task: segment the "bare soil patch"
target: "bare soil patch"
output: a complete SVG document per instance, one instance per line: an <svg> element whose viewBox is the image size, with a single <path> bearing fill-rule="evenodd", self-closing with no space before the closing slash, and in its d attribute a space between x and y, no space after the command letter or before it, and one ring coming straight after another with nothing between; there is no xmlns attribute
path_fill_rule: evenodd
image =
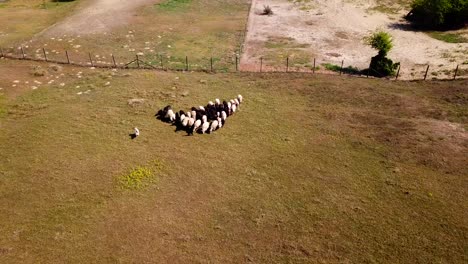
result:
<svg viewBox="0 0 468 264"><path fill-rule="evenodd" d="M253 0L242 62L242 69L254 69L258 66L260 57L264 57L264 64L284 64L287 56L298 50L273 49L263 45L269 38L276 37L290 38L300 44L308 44L309 46L299 48L305 56L311 56L302 60L312 61L314 56L321 64L325 62L339 64L344 60L346 66L353 66L363 70L368 67L371 57L377 53L362 42L364 36L377 29L382 29L391 33L394 38L394 48L389 55L394 61L401 62L402 66L401 74L407 79L422 78L427 64L431 64L431 75L441 78L444 74L451 77L457 64L462 64L468 60L468 43L448 43L434 39L422 32L415 32L410 29L402 17L408 10L402 9L391 9L397 11L386 13L378 12L380 4L373 1L314 0L310 1L262 0ZM263 9L264 4L272 7L274 15L270 16L260 16L255 14ZM265 55L273 52L285 54L278 60L265 60Z"/></svg>
<svg viewBox="0 0 468 264"><path fill-rule="evenodd" d="M134 0L130 1L124 0L97 0L93 1L86 1L76 13L57 24L46 30L45 34L49 36L56 36L66 34L86 34L107 32L116 27L126 25L132 18L135 14L136 9L144 5L159 2L156 0Z"/></svg>

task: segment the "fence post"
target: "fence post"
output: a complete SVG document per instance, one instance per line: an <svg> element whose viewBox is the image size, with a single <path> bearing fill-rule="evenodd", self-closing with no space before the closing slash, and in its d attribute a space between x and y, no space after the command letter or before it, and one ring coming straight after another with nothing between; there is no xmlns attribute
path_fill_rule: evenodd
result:
<svg viewBox="0 0 468 264"><path fill-rule="evenodd" d="M286 72L290 71L289 70L289 56L287 56L286 65Z"/></svg>
<svg viewBox="0 0 468 264"><path fill-rule="evenodd" d="M210 61L210 71L213 72L213 59L211 56Z"/></svg>
<svg viewBox="0 0 468 264"><path fill-rule="evenodd" d="M401 63L400 65L399 63L398 68L395 80L398 80L401 67Z"/></svg>
<svg viewBox="0 0 468 264"><path fill-rule="evenodd" d="M67 61L68 64L70 64L70 62L69 55L67 50L65 50Z"/></svg>
<svg viewBox="0 0 468 264"><path fill-rule="evenodd" d="M112 53L111 55L114 67L117 68L117 67L114 55Z"/></svg>
<svg viewBox="0 0 468 264"><path fill-rule="evenodd" d="M343 59L341 64L340 71L340 75L342 75L343 69L344 61Z"/></svg>
<svg viewBox="0 0 468 264"><path fill-rule="evenodd" d="M236 53L236 73L238 70L238 61L239 59Z"/></svg>
<svg viewBox="0 0 468 264"><path fill-rule="evenodd" d="M263 61L263 57L261 57L260 60L260 72L262 72Z"/></svg>
<svg viewBox="0 0 468 264"><path fill-rule="evenodd" d="M163 58L161 54L160 57L160 64L162 71L164 69L163 66Z"/></svg>
<svg viewBox="0 0 468 264"><path fill-rule="evenodd" d="M426 80L429 69L429 65L427 65L427 68L424 76L424 80Z"/></svg>
<svg viewBox="0 0 468 264"><path fill-rule="evenodd" d="M23 47L21 45L22 58L25 59L25 55Z"/></svg>
<svg viewBox="0 0 468 264"><path fill-rule="evenodd" d="M43 48L43 52L46 63L48 61L47 56L45 49L46 48Z"/></svg>
<svg viewBox="0 0 468 264"><path fill-rule="evenodd" d="M185 59L186 64L185 62L186 65L185 70L188 71L189 70L188 61L188 56L186 56L186 61Z"/></svg>
<svg viewBox="0 0 468 264"><path fill-rule="evenodd" d="M94 64L92 60L91 53L88 53L90 62L92 67L94 67Z"/></svg>
<svg viewBox="0 0 468 264"><path fill-rule="evenodd" d="M453 80L455 80L457 76L459 65L456 66L458 67L456 67L454 75Z"/></svg>
<svg viewBox="0 0 468 264"><path fill-rule="evenodd" d="M4 57L4 55L3 48L0 48L0 55L1 53L0 57Z"/></svg>
<svg viewBox="0 0 468 264"><path fill-rule="evenodd" d="M137 53L136 57L137 67L140 68L139 57Z"/></svg>
<svg viewBox="0 0 468 264"><path fill-rule="evenodd" d="M316 64L316 60L314 57L313 64L313 73L315 73Z"/></svg>

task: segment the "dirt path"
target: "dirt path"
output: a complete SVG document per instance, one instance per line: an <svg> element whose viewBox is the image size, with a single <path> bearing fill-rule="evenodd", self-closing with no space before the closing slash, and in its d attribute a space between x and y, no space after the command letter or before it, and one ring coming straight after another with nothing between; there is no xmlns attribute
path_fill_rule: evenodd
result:
<svg viewBox="0 0 468 264"><path fill-rule="evenodd" d="M272 39L287 40L294 50L300 50L306 56L314 57L323 62L340 64L343 59L346 66L351 65L362 69L367 67L371 58L376 52L363 44L362 38L370 32L380 28L391 33L394 38L394 48L389 54L392 60L402 62L402 74L408 78L421 75L427 64L431 64L431 69L441 72L445 70L453 71L456 65L468 60L468 43L456 44L446 43L432 38L424 33L407 30L404 23L400 18L404 12L394 15L389 15L377 12L367 11L375 5L372 1L356 0L352 3L341 0L314 0L309 2L297 3L286 0L254 0L249 20L248 30L240 67L245 70L256 68L260 57L276 52L291 52L292 48L284 45L280 46L272 44ZM258 15L266 4L273 8L274 16L264 16Z"/></svg>
<svg viewBox="0 0 468 264"><path fill-rule="evenodd" d="M127 24L131 19L136 9L142 5L160 2L156 0L89 0L84 2L76 13L46 30L43 34L50 36L55 36L67 34L72 35L82 34L81 35L96 33L102 33L108 31L113 28Z"/></svg>

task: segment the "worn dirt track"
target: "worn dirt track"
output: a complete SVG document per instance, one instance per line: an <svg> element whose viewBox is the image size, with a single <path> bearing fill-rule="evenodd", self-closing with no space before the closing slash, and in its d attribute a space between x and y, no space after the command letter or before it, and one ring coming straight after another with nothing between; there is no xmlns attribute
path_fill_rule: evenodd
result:
<svg viewBox="0 0 468 264"><path fill-rule="evenodd" d="M122 26L127 24L135 14L135 10L142 6L159 2L158 0L96 0L92 1L88 0L81 4L78 11L76 13L46 30L43 34L50 36L55 36L67 34L70 35L101 33L106 32L116 27Z"/></svg>

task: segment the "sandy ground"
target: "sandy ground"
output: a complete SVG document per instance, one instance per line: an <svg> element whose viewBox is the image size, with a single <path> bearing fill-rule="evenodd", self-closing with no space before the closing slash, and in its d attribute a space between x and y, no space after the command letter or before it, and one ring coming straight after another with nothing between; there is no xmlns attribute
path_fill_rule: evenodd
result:
<svg viewBox="0 0 468 264"><path fill-rule="evenodd" d="M155 3L160 2L156 0L88 0L83 3L81 7L76 13L46 30L42 34L49 36L57 36L66 34L73 35L82 34L101 33L106 32L116 27L126 25L135 14L134 12L137 8L146 4Z"/></svg>
<svg viewBox="0 0 468 264"><path fill-rule="evenodd" d="M376 52L362 43L362 38L377 29L382 29L391 33L394 38L394 48L389 55L395 61L401 62L402 66L401 74L406 78L420 77L423 73L427 64L431 64L431 71L455 70L456 65L468 61L468 43L456 44L447 43L431 38L424 33L407 30L407 24L401 18L406 11L396 15L390 15L367 11L376 4L371 0L356 0L352 2L340 0L313 0L306 4L285 0L253 0L244 50L241 61L241 70L258 70L259 59L268 49L264 44L272 37L289 38L300 44L306 44L310 45L304 49L321 63L326 62L340 64L343 59L345 66L351 65L363 69L368 67L371 58ZM266 4L273 8L274 15L269 16L258 15Z"/></svg>

